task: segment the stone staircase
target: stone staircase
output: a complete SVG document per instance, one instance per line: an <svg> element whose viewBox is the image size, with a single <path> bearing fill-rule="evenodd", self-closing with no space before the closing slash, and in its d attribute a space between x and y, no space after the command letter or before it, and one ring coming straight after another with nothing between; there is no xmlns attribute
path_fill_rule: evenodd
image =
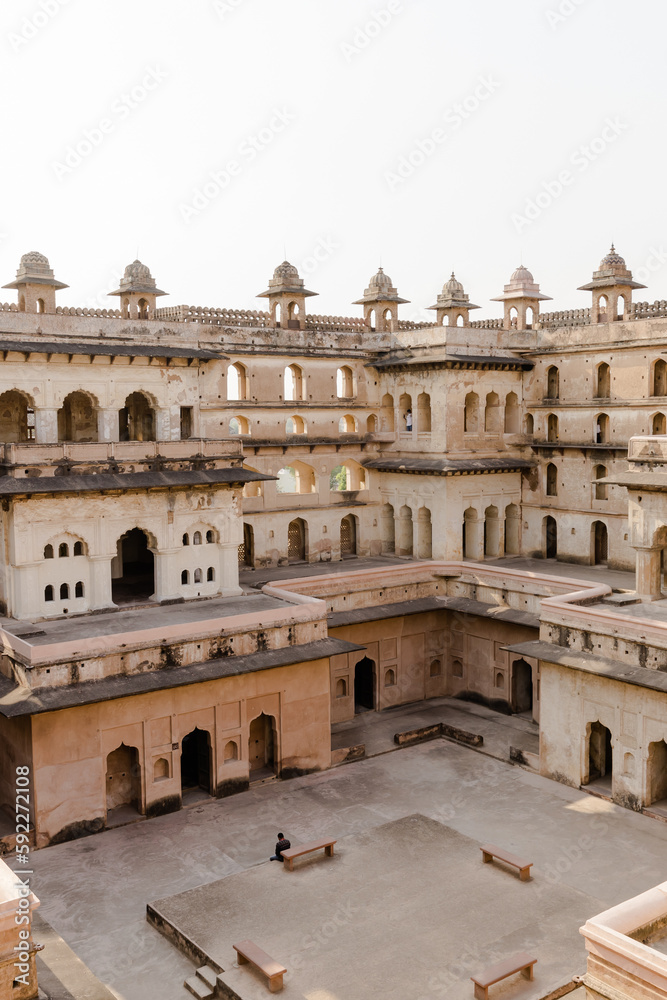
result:
<svg viewBox="0 0 667 1000"><path fill-rule="evenodd" d="M195 975L185 980L184 983L185 988L195 997L199 1000L207 1000L216 996L217 980L218 973L209 965L204 965L196 970Z"/></svg>

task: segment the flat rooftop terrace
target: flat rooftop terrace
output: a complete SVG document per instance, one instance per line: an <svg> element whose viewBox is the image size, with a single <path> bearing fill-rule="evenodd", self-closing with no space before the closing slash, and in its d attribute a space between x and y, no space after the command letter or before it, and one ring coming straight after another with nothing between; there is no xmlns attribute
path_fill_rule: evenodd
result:
<svg viewBox="0 0 667 1000"><path fill-rule="evenodd" d="M176 625L195 625L209 621L232 618L239 616L283 609L288 610L294 606L288 602L262 593L250 593L235 597L206 599L169 605L143 606L135 609L124 607L115 611L49 620L40 620L35 623L0 617L0 626L4 631L25 641L31 646L41 646L81 639L103 637L150 629L171 628Z"/></svg>

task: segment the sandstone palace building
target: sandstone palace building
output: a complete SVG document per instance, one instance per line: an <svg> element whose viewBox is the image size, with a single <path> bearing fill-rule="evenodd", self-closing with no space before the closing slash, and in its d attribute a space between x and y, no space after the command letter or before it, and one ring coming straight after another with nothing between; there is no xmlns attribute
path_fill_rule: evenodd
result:
<svg viewBox="0 0 667 1000"><path fill-rule="evenodd" d="M577 787L589 785L631 809L652 811L667 797L667 624L662 558L667 542L667 302L635 302L640 285L613 246L583 288L590 306L567 312L543 312L547 297L526 267L517 268L497 298L501 319L472 319L478 309L453 273L435 298L432 324L402 321L400 292L381 268L356 300L352 318L316 315L308 309L314 293L285 261L260 293L263 311L160 305L163 295L145 264L133 261L105 310L60 307L56 297L64 286L41 253L25 253L0 314L0 603L0 804L11 805L16 765L32 768L34 837L37 847L179 808L191 793L223 797L273 775L284 778L332 766L331 725L369 711L446 695L473 699L505 712L529 712L540 728L539 772ZM239 574L289 566L294 570L263 587L239 586ZM613 590L594 566L636 571L635 588ZM540 557L540 573L524 570L519 557Z"/></svg>

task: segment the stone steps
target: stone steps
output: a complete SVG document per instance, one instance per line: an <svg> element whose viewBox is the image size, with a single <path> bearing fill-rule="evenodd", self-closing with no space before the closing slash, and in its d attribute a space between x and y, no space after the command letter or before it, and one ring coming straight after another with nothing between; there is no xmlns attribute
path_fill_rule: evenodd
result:
<svg viewBox="0 0 667 1000"><path fill-rule="evenodd" d="M217 982L216 982L218 973L214 969L207 965L197 968L195 975L185 980L184 983L185 988L195 997L199 1000L209 1000L216 995Z"/></svg>

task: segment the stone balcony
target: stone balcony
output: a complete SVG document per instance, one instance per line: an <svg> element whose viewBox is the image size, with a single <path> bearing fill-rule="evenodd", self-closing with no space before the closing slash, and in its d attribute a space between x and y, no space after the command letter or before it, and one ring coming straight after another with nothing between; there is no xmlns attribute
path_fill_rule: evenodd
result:
<svg viewBox="0 0 667 1000"><path fill-rule="evenodd" d="M222 440L192 439L173 441L78 442L47 444L34 442L2 444L0 454L0 470L3 474L15 477L62 474L64 470L101 467L118 467L119 471L137 471L157 467L182 469L194 467L217 468L242 464L243 454L242 440L235 438ZM137 470L126 467L135 465Z"/></svg>

